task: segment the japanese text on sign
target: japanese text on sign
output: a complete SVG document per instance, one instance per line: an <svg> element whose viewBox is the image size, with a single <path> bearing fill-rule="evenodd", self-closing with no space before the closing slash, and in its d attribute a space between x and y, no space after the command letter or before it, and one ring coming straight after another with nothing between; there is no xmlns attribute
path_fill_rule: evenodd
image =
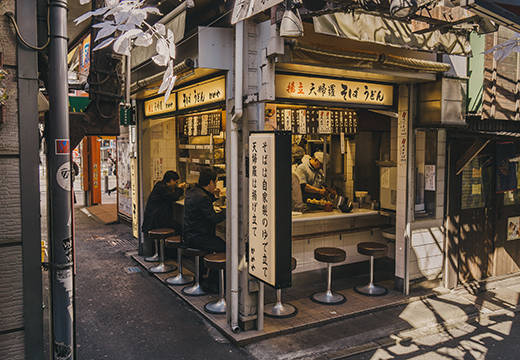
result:
<svg viewBox="0 0 520 360"><path fill-rule="evenodd" d="M220 77L220 78L207 81L178 91L178 106L180 110L216 102L225 101L225 77Z"/></svg>
<svg viewBox="0 0 520 360"><path fill-rule="evenodd" d="M164 101L164 97L160 97L149 100L144 103L145 116L149 116L156 115L169 112L172 112L176 110L175 94L171 94L166 104Z"/></svg>
<svg viewBox="0 0 520 360"><path fill-rule="evenodd" d="M250 157L250 210L249 233L249 273L261 280L274 286L276 273L275 265L275 197L274 134L253 134L251 137L249 153Z"/></svg>
<svg viewBox="0 0 520 360"><path fill-rule="evenodd" d="M393 106L393 85L331 79L291 75L279 74L276 77L276 98L284 98L308 100L315 100L331 102L354 104L364 104L388 106Z"/></svg>

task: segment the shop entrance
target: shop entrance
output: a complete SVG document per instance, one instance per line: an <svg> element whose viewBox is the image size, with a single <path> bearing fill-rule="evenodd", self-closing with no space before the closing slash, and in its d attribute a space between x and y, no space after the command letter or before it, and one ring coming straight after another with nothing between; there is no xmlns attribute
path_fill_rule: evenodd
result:
<svg viewBox="0 0 520 360"><path fill-rule="evenodd" d="M482 280L492 276L504 275L520 271L520 244L517 240L520 236L519 224L520 204L518 185L518 144L512 141L502 140L489 141L476 139L458 139L451 141L450 150L449 220L448 237L448 270L457 283L450 282L449 286ZM479 146L484 148L476 155L471 153L476 151Z"/></svg>

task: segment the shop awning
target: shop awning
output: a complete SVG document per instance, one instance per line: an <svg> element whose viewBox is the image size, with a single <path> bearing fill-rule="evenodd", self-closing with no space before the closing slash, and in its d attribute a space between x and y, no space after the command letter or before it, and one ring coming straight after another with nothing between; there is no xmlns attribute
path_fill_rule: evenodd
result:
<svg viewBox="0 0 520 360"><path fill-rule="evenodd" d="M456 55L471 56L471 46L466 36L448 32L443 34L438 30L433 31L423 34L414 34L410 24L396 20L386 18L362 13L351 12L353 13L337 13L324 15L313 18L315 32L330 35L346 38L353 40L409 49L444 53L452 55ZM366 29L371 29L371 31L366 31Z"/></svg>
<svg viewBox="0 0 520 360"><path fill-rule="evenodd" d="M479 15L490 19L497 23L517 32L520 32L520 5L518 0L461 0L461 6L469 9L473 12Z"/></svg>
<svg viewBox="0 0 520 360"><path fill-rule="evenodd" d="M468 117L466 121L468 125L468 129L471 131L491 135L501 136L520 137L520 121L508 120L485 119L481 119L478 117Z"/></svg>
<svg viewBox="0 0 520 360"><path fill-rule="evenodd" d="M431 72L435 73L448 71L451 67L449 64L403 56L386 54L351 52L347 52L325 51L297 44L292 47L292 61L299 60L304 62L322 64L329 64L332 58L335 66L367 68L379 67L406 70L413 70L421 72Z"/></svg>

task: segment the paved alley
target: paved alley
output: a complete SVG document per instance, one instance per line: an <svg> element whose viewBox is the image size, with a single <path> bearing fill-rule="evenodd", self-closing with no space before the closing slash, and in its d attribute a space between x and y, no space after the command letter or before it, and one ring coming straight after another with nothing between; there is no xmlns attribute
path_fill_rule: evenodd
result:
<svg viewBox="0 0 520 360"><path fill-rule="evenodd" d="M76 214L76 315L78 359L140 359L151 359L155 360L168 359L247 359L245 352L229 343L215 330L198 315L191 310L153 277L142 271L136 271L136 264L126 255L127 251L136 250L137 242L131 238L128 226L121 224L107 226L101 225L77 209Z"/></svg>

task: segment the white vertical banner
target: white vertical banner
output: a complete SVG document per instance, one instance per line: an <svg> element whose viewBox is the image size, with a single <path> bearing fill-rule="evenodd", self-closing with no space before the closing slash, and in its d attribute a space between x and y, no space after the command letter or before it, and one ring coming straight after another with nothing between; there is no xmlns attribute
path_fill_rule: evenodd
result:
<svg viewBox="0 0 520 360"><path fill-rule="evenodd" d="M275 172L275 133L255 133L250 135L249 157L250 161L249 178L250 199L249 204L249 273L265 283L275 286L276 278L276 224L275 203L276 199Z"/></svg>

